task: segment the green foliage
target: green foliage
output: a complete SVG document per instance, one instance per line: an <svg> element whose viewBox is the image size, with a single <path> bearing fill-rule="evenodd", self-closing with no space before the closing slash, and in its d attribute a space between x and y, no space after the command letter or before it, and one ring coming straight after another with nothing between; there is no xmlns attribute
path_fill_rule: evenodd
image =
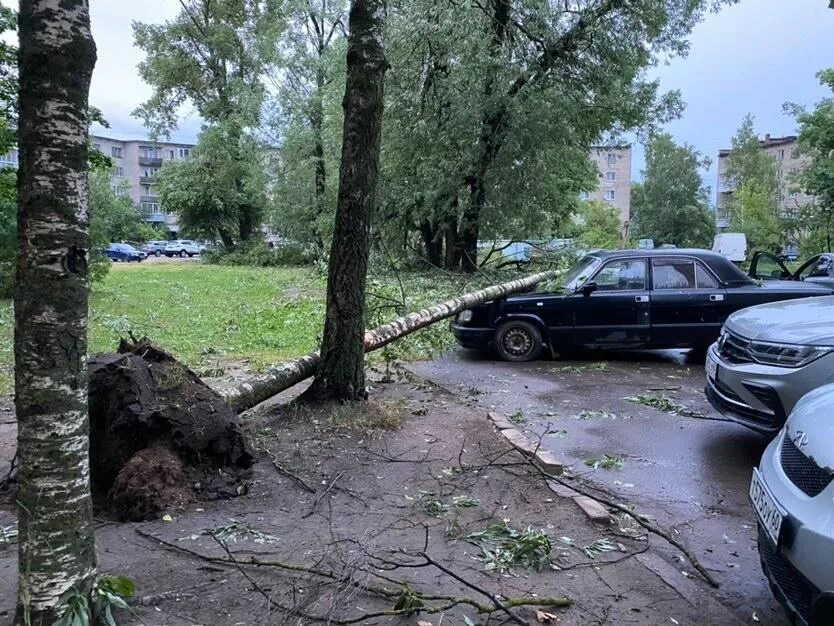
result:
<svg viewBox="0 0 834 626"><path fill-rule="evenodd" d="M17 207L16 170L3 168L0 172L0 298L6 298L11 297L14 287L15 266L17 245L16 238Z"/></svg>
<svg viewBox="0 0 834 626"><path fill-rule="evenodd" d="M586 248L613 249L619 249L622 243L620 219L618 209L604 202L591 200L580 202L572 229L568 231L567 236L575 238L580 246Z"/></svg>
<svg viewBox="0 0 834 626"><path fill-rule="evenodd" d="M106 169L91 168L89 175L90 195L90 232L93 247L106 246L109 242L130 241L143 242L151 238L159 237L159 233L143 221L136 207L127 194L127 187L122 187L119 195L114 191L111 180L111 172Z"/></svg>
<svg viewBox="0 0 834 626"><path fill-rule="evenodd" d="M834 94L818 102L813 110L809 112L795 105L789 105L788 109L796 115L799 128L799 149L800 155L810 160L808 167L801 172L795 183L808 194L814 196L814 202L800 210L797 216L797 227L802 236L801 248L806 255L824 251L832 251L834 243ZM834 91L834 69L827 69L818 73L819 82Z"/></svg>
<svg viewBox="0 0 834 626"><path fill-rule="evenodd" d="M261 268L172 262L156 264L115 264L108 275L91 293L89 339L91 353L113 351L121 338L131 331L138 336L147 335L195 369L242 366L257 373L274 364L312 352L319 347L325 307L325 279L317 269L280 267ZM500 276L481 276L470 282L439 272L399 275L384 273L370 276L368 324L374 327L399 315L502 280ZM390 359L427 359L455 344L446 324L438 323L393 343L386 348ZM13 313L11 300L0 300L0 394L10 393L13 368ZM381 350L367 355L371 363L385 358ZM393 309L389 298L397 298L399 304Z"/></svg>
<svg viewBox="0 0 834 626"><path fill-rule="evenodd" d="M608 470L618 469L618 470L622 468L624 464L624 458L621 456L605 453L602 458L595 458L584 460L585 465L595 470L600 468Z"/></svg>
<svg viewBox="0 0 834 626"><path fill-rule="evenodd" d="M664 412L687 417L704 418L705 416L702 412L692 409L681 403L662 394L650 394L637 394L633 396L625 398L627 401L651 407Z"/></svg>
<svg viewBox="0 0 834 626"><path fill-rule="evenodd" d="M106 626L118 626L112 613L115 608L129 610L129 606L125 600L135 596L135 583L130 579L123 576L100 576L93 583L89 599L77 589L71 590L63 599L64 610L53 626L89 626L93 624L102 624ZM92 599L92 612L89 606Z"/></svg>
<svg viewBox="0 0 834 626"><path fill-rule="evenodd" d="M747 115L733 138L731 154L727 158L726 174L727 182L735 186L730 202L725 208L729 213L732 231L745 233L750 250L767 250L778 254L786 242L786 225L778 214L778 177L776 160L761 149L760 142L754 128L754 121L752 115Z"/></svg>
<svg viewBox="0 0 834 626"><path fill-rule="evenodd" d="M490 526L482 531L472 533L465 538L479 547L482 552L481 558L486 570L506 571L517 565L529 568L539 570L550 562L550 557L552 550L552 544L548 535L544 531L528 528L523 531L511 527L505 522Z"/></svg>
<svg viewBox="0 0 834 626"><path fill-rule="evenodd" d="M646 145L646 167L643 173L643 182L632 185L631 211L633 216L632 237L653 239L656 244L673 244L679 247L710 247L715 230L713 213L708 209L709 189L703 185L700 169L709 167L710 159L704 158L690 145L677 146L669 134L652 134Z"/></svg>
<svg viewBox="0 0 834 626"><path fill-rule="evenodd" d="M206 252L202 256L204 262L215 264L235 266L270 267L298 267L312 265L316 259L316 252L311 246L297 243L284 243L270 249L264 241L253 241L236 247L232 250L218 249Z"/></svg>
<svg viewBox="0 0 834 626"><path fill-rule="evenodd" d="M225 124L204 128L190 158L166 163L158 176L160 201L168 211L178 214L183 228L196 235L213 239L220 238L229 249L238 238L246 238L241 222L246 219L252 228L260 224L267 200L265 190L267 185L260 147L254 139Z"/></svg>
<svg viewBox="0 0 834 626"><path fill-rule="evenodd" d="M16 41L16 39L3 36L0 40L0 154L5 154L15 145L17 134L17 96L18 88L17 65L17 47L8 41ZM9 7L0 5L0 35L17 31L17 13Z"/></svg>

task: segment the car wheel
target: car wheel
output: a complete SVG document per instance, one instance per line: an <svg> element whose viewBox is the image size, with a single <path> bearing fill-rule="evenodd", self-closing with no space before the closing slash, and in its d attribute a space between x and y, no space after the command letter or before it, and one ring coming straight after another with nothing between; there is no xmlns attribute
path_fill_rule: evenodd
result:
<svg viewBox="0 0 834 626"><path fill-rule="evenodd" d="M188 257L190 258L194 256L194 254L192 253L188 253Z"/></svg>
<svg viewBox="0 0 834 626"><path fill-rule="evenodd" d="M156 257L160 257L162 254L162 252L158 250L157 249L154 253Z"/></svg>
<svg viewBox="0 0 834 626"><path fill-rule="evenodd" d="M186 251L185 250L181 250L179 253L179 255L181 258L185 258L187 255Z"/></svg>
<svg viewBox="0 0 834 626"><path fill-rule="evenodd" d="M534 360L541 354L543 347L541 332L537 326L529 322L523 321L511 321L500 326L495 335L495 346L502 359L509 361L521 362Z"/></svg>

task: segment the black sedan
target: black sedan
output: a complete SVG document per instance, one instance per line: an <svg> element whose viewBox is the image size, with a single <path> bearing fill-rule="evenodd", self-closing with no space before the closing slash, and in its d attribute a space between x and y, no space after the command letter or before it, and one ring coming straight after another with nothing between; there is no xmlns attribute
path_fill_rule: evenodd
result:
<svg viewBox="0 0 834 626"><path fill-rule="evenodd" d="M832 289L811 283L779 280L757 281L748 276L726 258L708 250L656 250L596 251L585 256L565 275L563 288L554 292L533 292L490 302L459 314L451 326L458 344L468 348L481 349L494 348L504 360L523 361L535 359L547 348L554 354L563 354L579 348L628 349L693 348L703 352L717 338L723 322L732 312L750 306L773 301L832 294Z"/></svg>

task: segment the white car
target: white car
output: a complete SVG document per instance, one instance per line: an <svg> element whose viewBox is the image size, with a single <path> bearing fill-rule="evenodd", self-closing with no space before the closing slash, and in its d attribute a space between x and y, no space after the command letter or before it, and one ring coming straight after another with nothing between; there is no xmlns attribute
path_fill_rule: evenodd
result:
<svg viewBox="0 0 834 626"><path fill-rule="evenodd" d="M708 351L706 363L707 382L706 395L713 407L725 417L766 435L776 435L797 401L809 391L834 381L834 295L775 302L746 308L731 314L726 321L718 340Z"/></svg>
<svg viewBox="0 0 834 626"><path fill-rule="evenodd" d="M205 250L205 246L192 240L173 240L166 243L164 254L169 257L178 256L185 258L186 257L191 257L199 254Z"/></svg>
<svg viewBox="0 0 834 626"><path fill-rule="evenodd" d="M762 568L776 597L784 606L793 625L824 626L834 624L834 468L834 385L826 385L806 394L795 406L784 428L765 450L758 469L754 469L750 490L750 498L757 515L759 531L758 545Z"/></svg>

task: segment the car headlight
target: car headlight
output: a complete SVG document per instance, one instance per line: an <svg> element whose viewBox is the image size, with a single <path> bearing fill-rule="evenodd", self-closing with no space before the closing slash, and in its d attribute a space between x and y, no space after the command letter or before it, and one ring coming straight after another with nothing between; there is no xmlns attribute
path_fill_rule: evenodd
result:
<svg viewBox="0 0 834 626"><path fill-rule="evenodd" d="M457 321L461 323L467 323L471 321L473 317L473 312L470 310L465 310L460 312L457 317Z"/></svg>
<svg viewBox="0 0 834 626"><path fill-rule="evenodd" d="M833 348L820 346L785 344L755 341L750 343L748 349L751 357L759 363L783 367L796 368L801 367L831 352Z"/></svg>

